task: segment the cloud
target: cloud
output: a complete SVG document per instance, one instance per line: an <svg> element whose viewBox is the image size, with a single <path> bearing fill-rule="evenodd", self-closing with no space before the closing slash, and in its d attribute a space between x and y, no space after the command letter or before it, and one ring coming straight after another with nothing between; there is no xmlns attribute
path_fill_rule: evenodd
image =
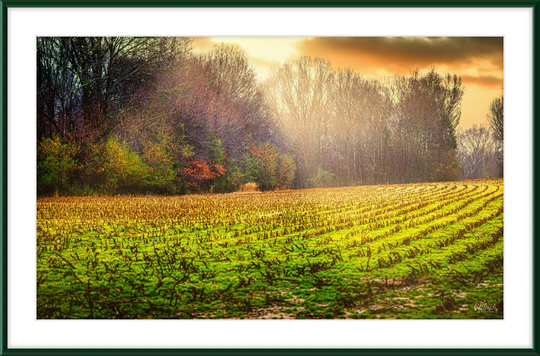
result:
<svg viewBox="0 0 540 356"><path fill-rule="evenodd" d="M390 74L406 74L418 67L422 69L434 66L443 66L458 69L487 68L491 71L502 71L503 65L503 37L341 37L318 37L303 40L296 45L299 52L303 55L326 58L330 60L335 67L348 67L367 74L384 71Z"/></svg>
<svg viewBox="0 0 540 356"><path fill-rule="evenodd" d="M480 76L462 75L461 77L463 81L463 83L468 84L476 85L493 88L502 88L503 86L503 79L498 77L492 76Z"/></svg>

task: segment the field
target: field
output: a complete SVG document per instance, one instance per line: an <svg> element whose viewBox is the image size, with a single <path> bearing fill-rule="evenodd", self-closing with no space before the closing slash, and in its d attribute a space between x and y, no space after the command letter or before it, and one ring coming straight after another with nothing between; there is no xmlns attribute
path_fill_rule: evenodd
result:
<svg viewBox="0 0 540 356"><path fill-rule="evenodd" d="M388 318L429 319L433 318L500 319L503 315L503 180L479 180L442 183L367 186L244 194L125 197L38 198L37 203L37 318L251 318Z"/></svg>

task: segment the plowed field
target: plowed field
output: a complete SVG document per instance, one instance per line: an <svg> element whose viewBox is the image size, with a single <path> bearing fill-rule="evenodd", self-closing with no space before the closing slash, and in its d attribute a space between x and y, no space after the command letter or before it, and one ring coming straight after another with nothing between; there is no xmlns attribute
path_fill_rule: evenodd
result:
<svg viewBox="0 0 540 356"><path fill-rule="evenodd" d="M479 180L458 182L369 186L246 194L124 197L91 197L45 198L37 200L37 318L400 318L415 319L438 318L503 318L503 180Z"/></svg>

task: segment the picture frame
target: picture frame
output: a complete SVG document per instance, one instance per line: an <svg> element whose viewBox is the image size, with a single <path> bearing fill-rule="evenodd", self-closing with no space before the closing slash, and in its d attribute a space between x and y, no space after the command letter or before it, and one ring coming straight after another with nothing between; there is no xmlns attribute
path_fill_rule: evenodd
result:
<svg viewBox="0 0 540 356"><path fill-rule="evenodd" d="M261 345L235 347L229 346L225 347L213 346L206 348L202 345L182 348L167 347L163 348L124 348L116 346L104 347L97 347L90 345L74 345L70 347L41 347L35 346L26 348L10 347L8 287L14 283L9 278L9 253L8 234L15 232L8 219L12 218L10 210L12 206L8 200L9 186L8 187L9 171L13 166L9 160L9 138L8 85L9 76L8 59L8 32L11 28L8 16L8 9L44 7L52 8L75 7L131 8L135 7L226 8L250 7L295 8L319 8L323 7L344 8L399 7L412 9L423 8L452 8L456 7L473 9L484 8L523 8L532 9L532 35L533 45L531 58L533 70L532 89L532 103L540 102L538 64L539 53L538 38L539 5L537 0L513 2L509 1L422 1L408 0L400 1L340 1L331 3L327 1L254 1L250 0L200 1L172 1L160 0L151 2L142 0L129 2L119 0L105 1L56 1L9 0L0 2L0 15L2 23L2 32L0 47L0 66L2 82L0 104L1 119L0 124L0 199L1 203L0 212L0 264L1 268L0 279L0 355L23 354L92 354L107 355L180 354L185 355L216 354L228 355L249 354L333 354L387 354L392 355L473 353L482 354L513 355L517 353L535 355L540 354L538 343L538 272L540 266L537 258L539 245L535 238L538 234L538 224L532 225L532 326L530 333L532 340L532 348L469 347L455 347L451 348L439 347L397 347L387 348L383 346L358 348L347 345L340 347L315 348L298 346L280 347ZM536 139L538 135L538 107L534 104L532 110L533 139L532 154L533 204L531 213L533 218L537 215L537 202L540 197L534 181L540 155L540 149ZM325 329L334 327L332 322L324 322ZM205 327L197 324L196 328ZM305 326L305 323L294 326ZM433 321L422 321L428 323Z"/></svg>

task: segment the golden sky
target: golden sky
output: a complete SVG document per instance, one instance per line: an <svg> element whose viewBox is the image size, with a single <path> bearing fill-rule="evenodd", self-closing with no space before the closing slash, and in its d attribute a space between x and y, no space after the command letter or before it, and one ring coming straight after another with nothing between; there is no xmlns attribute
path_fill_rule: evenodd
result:
<svg viewBox="0 0 540 356"><path fill-rule="evenodd" d="M207 51L214 45L221 42L238 44L244 49L261 79L266 77L268 69L275 65L304 55L323 58L329 60L334 68L350 68L364 76L377 79L388 76L408 74L416 68L427 70L433 66L439 74L452 73L461 77L466 87L462 108L460 127L466 129L475 124L487 123L486 116L490 102L503 94L503 37L497 37L324 37L196 37L194 41L195 50Z"/></svg>

